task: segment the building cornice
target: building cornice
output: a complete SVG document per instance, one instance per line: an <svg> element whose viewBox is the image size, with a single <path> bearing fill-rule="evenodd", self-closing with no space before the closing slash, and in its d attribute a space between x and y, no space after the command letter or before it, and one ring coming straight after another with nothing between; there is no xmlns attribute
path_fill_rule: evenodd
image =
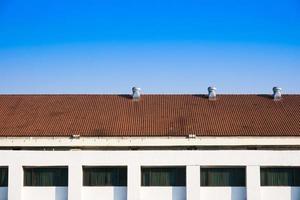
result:
<svg viewBox="0 0 300 200"><path fill-rule="evenodd" d="M300 146L300 137L197 137L193 138L179 137L74 137L11 137L0 137L0 147L68 147L72 148L73 147L133 147L201 147L214 147L218 146L222 147L257 146Z"/></svg>

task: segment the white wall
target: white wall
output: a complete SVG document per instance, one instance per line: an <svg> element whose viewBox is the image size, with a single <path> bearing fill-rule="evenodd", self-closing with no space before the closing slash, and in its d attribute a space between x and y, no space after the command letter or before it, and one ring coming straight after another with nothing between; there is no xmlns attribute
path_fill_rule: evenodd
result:
<svg viewBox="0 0 300 200"><path fill-rule="evenodd" d="M247 150L219 150L191 151L187 150L181 151L174 151L168 150L164 151L160 150L138 151L14 151L0 151L0 166L14 166L18 165L25 166L68 166L78 164L76 165L107 166L121 165L158 166L186 165L207 166L236 166L250 166L300 166L300 151L293 151Z"/></svg>
<svg viewBox="0 0 300 200"><path fill-rule="evenodd" d="M68 200L68 188L66 187L23 187L22 192L22 200Z"/></svg>
<svg viewBox="0 0 300 200"><path fill-rule="evenodd" d="M7 200L7 196L8 188L6 187L0 187L0 200Z"/></svg>
<svg viewBox="0 0 300 200"><path fill-rule="evenodd" d="M246 200L246 188L244 187L201 187L200 190L200 199L215 200Z"/></svg>
<svg viewBox="0 0 300 200"><path fill-rule="evenodd" d="M151 191L152 189L140 187L140 175L138 175L141 166L176 166L180 165L187 166L244 166L257 169L258 170L247 170L248 177L256 177L254 181L250 181L253 189L248 192L257 194L257 196L252 196L247 193L250 197L246 200L260 200L259 197L268 198L268 194L258 189L266 190L269 188L259 187L259 166L300 166L300 151L296 150L292 151L248 150L194 150L176 151L172 150L130 151L16 151L4 150L0 152L0 166L9 166L9 179L8 200L67 200L67 191L69 188L69 193L75 193L80 194L83 190L81 173L71 173L70 180L81 180L79 181L74 181L75 186L62 189L64 192L58 192L58 199L55 198L56 191L50 188L38 188L22 187L23 183L23 175L22 166L68 166L70 170L80 172L81 166L114 166L122 165L128 166L129 174L128 179L127 200L140 200L139 197L157 199L162 198L161 192L164 192L163 196L164 200L172 198L170 190L166 189ZM290 196L300 199L296 189L289 197L288 193L281 192L285 197L277 200L291 200ZM185 198L185 188L179 192L176 198ZM69 198L68 200L82 200L82 195L77 195ZM187 179L187 181L191 180L197 182L196 180L191 179ZM154 196L157 191L159 196ZM197 183L200 191L200 184ZM188 187L192 183L187 183ZM270 192L276 193L276 190ZM76 165L76 170L73 169Z"/></svg>
<svg viewBox="0 0 300 200"><path fill-rule="evenodd" d="M247 200L260 200L260 166L258 165L248 165L246 168L246 176L247 196Z"/></svg>
<svg viewBox="0 0 300 200"><path fill-rule="evenodd" d="M210 146L230 146L228 147L237 146L284 146L298 146L300 143L300 138L296 136L297 137L264 137L260 136L256 137L251 136L235 137L199 137L193 138L181 137L175 136L177 137L82 137L74 139L67 137L0 137L0 147L14 147L18 146L25 147L41 147L41 143L43 147L68 147L72 148L77 147L129 147L133 146L144 147L170 147L179 146L183 147L192 146L203 146L201 147Z"/></svg>
<svg viewBox="0 0 300 200"><path fill-rule="evenodd" d="M261 190L261 200L299 200L300 198L300 187L261 187L260 192Z"/></svg>
<svg viewBox="0 0 300 200"><path fill-rule="evenodd" d="M82 200L126 200L127 198L127 187L83 187L82 190Z"/></svg>
<svg viewBox="0 0 300 200"><path fill-rule="evenodd" d="M140 191L141 198L139 199L144 200L186 200L186 188L184 187L154 187L150 186L152 187L141 187L141 193Z"/></svg>

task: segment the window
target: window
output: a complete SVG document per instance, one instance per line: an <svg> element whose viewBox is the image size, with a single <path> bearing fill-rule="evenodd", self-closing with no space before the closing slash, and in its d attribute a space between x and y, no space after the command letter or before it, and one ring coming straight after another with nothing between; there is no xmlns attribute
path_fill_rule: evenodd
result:
<svg viewBox="0 0 300 200"><path fill-rule="evenodd" d="M186 184L186 168L184 167L142 167L141 171L142 173L142 177L141 175L142 181L142 186L185 186Z"/></svg>
<svg viewBox="0 0 300 200"><path fill-rule="evenodd" d="M260 174L261 178L261 186L300 186L300 168L298 167L294 168L290 167L280 167L276 168L272 167L262 167L260 171L262 172Z"/></svg>
<svg viewBox="0 0 300 200"><path fill-rule="evenodd" d="M7 187L8 185L8 168L6 167L0 167L0 187Z"/></svg>
<svg viewBox="0 0 300 200"><path fill-rule="evenodd" d="M24 167L24 186L68 186L68 168L66 167Z"/></svg>
<svg viewBox="0 0 300 200"><path fill-rule="evenodd" d="M86 186L127 186L127 167L83 167L83 185Z"/></svg>
<svg viewBox="0 0 300 200"><path fill-rule="evenodd" d="M220 186L239 187L245 187L246 183L246 175L245 168L243 167L205 167L201 168L201 186Z"/></svg>

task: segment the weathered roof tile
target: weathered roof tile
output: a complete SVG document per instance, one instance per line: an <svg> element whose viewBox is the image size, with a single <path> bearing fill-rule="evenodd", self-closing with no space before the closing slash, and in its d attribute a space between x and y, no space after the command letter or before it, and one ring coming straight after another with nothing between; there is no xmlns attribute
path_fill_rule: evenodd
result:
<svg viewBox="0 0 300 200"><path fill-rule="evenodd" d="M76 134L83 136L185 136L192 134L199 136L300 136L300 95L284 95L282 101L273 101L268 95L218 95L218 101L209 101L206 96L196 95L143 95L139 101L132 101L128 95L0 95L0 137L15 136L70 136Z"/></svg>

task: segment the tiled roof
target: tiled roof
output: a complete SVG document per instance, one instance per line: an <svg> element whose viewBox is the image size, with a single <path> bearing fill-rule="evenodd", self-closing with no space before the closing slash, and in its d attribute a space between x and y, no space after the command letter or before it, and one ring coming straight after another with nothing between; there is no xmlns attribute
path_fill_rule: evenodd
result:
<svg viewBox="0 0 300 200"><path fill-rule="evenodd" d="M276 102L269 95L219 95L217 101L209 101L206 96L196 95L143 95L139 101L133 101L130 96L122 95L0 95L0 137L13 136L70 136L74 135L87 136L127 136L186 136L190 134L195 134L199 136L300 136L300 95L284 95L282 100Z"/></svg>

